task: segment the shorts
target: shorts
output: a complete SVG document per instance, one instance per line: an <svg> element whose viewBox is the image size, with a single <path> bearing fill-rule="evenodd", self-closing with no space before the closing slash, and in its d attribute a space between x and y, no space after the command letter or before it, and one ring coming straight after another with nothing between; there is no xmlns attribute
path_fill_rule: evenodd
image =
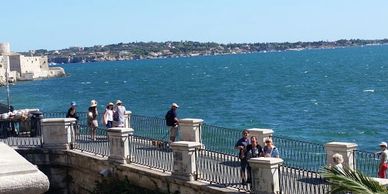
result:
<svg viewBox="0 0 388 194"><path fill-rule="evenodd" d="M178 130L178 126L168 126L170 127L169 130L169 136L175 138L176 138Z"/></svg>
<svg viewBox="0 0 388 194"><path fill-rule="evenodd" d="M384 163L379 169L378 173L378 177L381 178L386 178L386 171L388 168L388 164L386 163Z"/></svg>

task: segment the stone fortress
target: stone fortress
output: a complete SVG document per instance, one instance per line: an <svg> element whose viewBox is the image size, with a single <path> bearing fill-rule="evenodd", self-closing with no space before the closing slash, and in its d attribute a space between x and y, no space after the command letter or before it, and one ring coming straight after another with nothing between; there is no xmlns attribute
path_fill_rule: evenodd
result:
<svg viewBox="0 0 388 194"><path fill-rule="evenodd" d="M54 77L60 77L65 75L64 69L60 67L49 67L48 60L47 56L25 56L19 53L11 52L9 43L0 43L0 85L4 85L6 82L6 74L8 71L8 82L15 82L19 80L22 81L40 79Z"/></svg>

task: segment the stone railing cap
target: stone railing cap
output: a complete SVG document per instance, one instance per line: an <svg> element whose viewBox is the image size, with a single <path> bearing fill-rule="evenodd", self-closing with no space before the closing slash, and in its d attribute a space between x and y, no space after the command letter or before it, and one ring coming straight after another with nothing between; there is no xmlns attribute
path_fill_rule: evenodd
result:
<svg viewBox="0 0 388 194"><path fill-rule="evenodd" d="M254 131L259 131L264 133L265 134L269 133L273 133L273 130L271 129L257 128L249 128L251 129L246 129L251 132Z"/></svg>
<svg viewBox="0 0 388 194"><path fill-rule="evenodd" d="M201 147L202 145L201 143L188 141L179 141L171 143L171 147L189 147L187 148L196 147Z"/></svg>
<svg viewBox="0 0 388 194"><path fill-rule="evenodd" d="M74 122L77 120L74 118L45 118L44 120L43 118L41 122L44 123L67 123Z"/></svg>
<svg viewBox="0 0 388 194"><path fill-rule="evenodd" d="M283 162L283 159L279 158L263 157L259 157L257 158L253 158L249 159L250 164L251 163L260 164L278 164Z"/></svg>
<svg viewBox="0 0 388 194"><path fill-rule="evenodd" d="M180 119L179 121L180 123L189 124L194 124L203 123L203 119L189 118L183 118L185 119Z"/></svg>
<svg viewBox="0 0 388 194"><path fill-rule="evenodd" d="M325 146L326 147L333 147L348 148L353 148L357 147L357 144L353 143L339 142L328 142L330 143L326 143Z"/></svg>
<svg viewBox="0 0 388 194"><path fill-rule="evenodd" d="M115 128L111 128L107 129L108 132L117 133L129 133L134 131L135 130L131 128L127 128L113 127Z"/></svg>
<svg viewBox="0 0 388 194"><path fill-rule="evenodd" d="M47 176L40 172L37 167L29 162L14 150L5 144L0 142L0 152L2 155L0 158L0 193L43 193L47 191L49 187L49 182Z"/></svg>

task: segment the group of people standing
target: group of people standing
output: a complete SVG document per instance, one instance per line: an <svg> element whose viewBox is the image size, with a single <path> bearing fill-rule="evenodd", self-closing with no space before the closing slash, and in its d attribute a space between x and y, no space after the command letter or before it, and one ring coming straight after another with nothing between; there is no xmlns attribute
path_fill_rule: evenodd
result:
<svg viewBox="0 0 388 194"><path fill-rule="evenodd" d="M115 104L111 102L109 102L106 106L104 113L103 113L101 122L104 126L108 128L117 127L124 127L125 121L125 115L126 109L121 100L117 100ZM99 126L98 117L97 101L95 100L91 100L90 105L88 109L87 116L87 124L88 126L91 130L91 138L92 140L96 140L96 130ZM75 102L71 102L71 106L68 111L66 117L69 118L75 118L78 122L79 118L79 117L77 113L77 105Z"/></svg>
<svg viewBox="0 0 388 194"><path fill-rule="evenodd" d="M274 157L279 158L279 152L277 148L273 145L272 140L273 139L269 138L265 139L265 144L263 147L258 143L257 138L256 136L249 137L249 132L248 130L244 130L243 129L242 134L243 137L239 139L235 145L235 149L239 150L239 156L241 168L240 173L242 181L242 184L251 183L251 168L248 161L250 158L261 157Z"/></svg>

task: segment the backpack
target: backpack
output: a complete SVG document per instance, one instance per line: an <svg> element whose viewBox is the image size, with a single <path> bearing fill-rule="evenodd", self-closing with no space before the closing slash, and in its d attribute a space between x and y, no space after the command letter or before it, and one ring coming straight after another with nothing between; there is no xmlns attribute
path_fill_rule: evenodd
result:
<svg viewBox="0 0 388 194"><path fill-rule="evenodd" d="M114 111L113 116L113 121L119 121L119 115L118 110L116 111Z"/></svg>

